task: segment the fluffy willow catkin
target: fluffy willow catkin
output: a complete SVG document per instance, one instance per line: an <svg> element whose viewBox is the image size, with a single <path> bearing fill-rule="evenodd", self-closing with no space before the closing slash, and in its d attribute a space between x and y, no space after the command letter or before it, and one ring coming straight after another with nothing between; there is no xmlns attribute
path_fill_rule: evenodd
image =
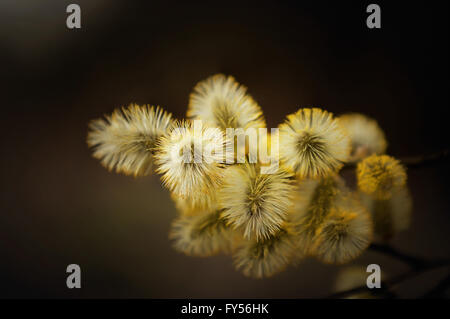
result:
<svg viewBox="0 0 450 319"><path fill-rule="evenodd" d="M372 239L373 233L373 228L372 221L368 212L357 199L355 195L350 193L340 193L330 208L329 213L317 230L315 241L313 245L313 250L316 257L325 263L342 264L351 261L361 254L369 245Z"/></svg>
<svg viewBox="0 0 450 319"><path fill-rule="evenodd" d="M286 220L288 210L292 202L292 198L294 190L294 186L289 174L283 171L272 174L260 174L259 169L257 165L249 164L230 166L225 172L223 185L218 194L219 207L222 209L222 217L226 219L228 224L234 228L242 228L244 232L244 237L248 239L253 238L257 241L263 240L279 231L280 227Z"/></svg>
<svg viewBox="0 0 450 319"><path fill-rule="evenodd" d="M148 175L152 172L153 160L156 145L159 138L164 135L171 129L173 124L172 115L161 108L147 105L141 106L132 103L130 106L115 110L111 115L106 115L104 119L102 118L94 120L90 123L87 141L89 147L93 148L93 156L101 161L101 164L109 170L116 170L117 173L123 173L127 175L142 176Z"/></svg>
<svg viewBox="0 0 450 319"><path fill-rule="evenodd" d="M294 222L297 232L297 245L304 255L312 255L327 263L335 263L339 264L347 262L355 258L368 247L372 238L373 226L369 214L358 200L356 196L348 191L342 181L335 176L333 176L317 181L308 181L300 182L299 190L290 217Z"/></svg>
<svg viewBox="0 0 450 319"><path fill-rule="evenodd" d="M403 165L399 161L392 157L387 155L372 155L359 162L357 166L357 180L358 186L361 191L378 199L389 199L395 190L405 185L407 177L405 169Z"/></svg>
<svg viewBox="0 0 450 319"><path fill-rule="evenodd" d="M329 212L334 199L339 190L336 178L332 177L317 180L307 180L299 181L298 190L295 196L294 203L289 216L295 226L298 233L297 238L297 244L298 248L303 253L300 255L313 255L313 245L316 238L317 229L321 226Z"/></svg>
<svg viewBox="0 0 450 319"><path fill-rule="evenodd" d="M296 247L295 242L295 232L291 225L285 222L276 233L264 238L263 240L258 241L254 239L244 240L240 243L233 255L234 263L237 269L242 271L247 276L257 278L269 277L285 269L291 262L294 255Z"/></svg>
<svg viewBox="0 0 450 319"><path fill-rule="evenodd" d="M200 256L209 256L214 255L220 252L229 253L232 249L235 242L236 233L226 225L225 221L220 216L220 211L214 211L210 212L200 212L194 216L180 216L176 218L172 224L171 229L168 237L173 240L173 245L175 249L187 255Z"/></svg>
<svg viewBox="0 0 450 319"><path fill-rule="evenodd" d="M364 193L360 192L360 196L361 202L372 215L372 217L374 224L374 239L380 242L384 242L390 239L398 233L405 230L409 227L411 222L412 202L412 198L407 187L406 186L395 190L388 199L378 199Z"/></svg>
<svg viewBox="0 0 450 319"><path fill-rule="evenodd" d="M350 138L352 146L349 161L351 162L355 162L373 154L379 155L385 153L387 146L387 142L383 131L375 120L362 114L356 113L348 113L350 114L345 114L338 117L341 124L347 132Z"/></svg>
<svg viewBox="0 0 450 319"><path fill-rule="evenodd" d="M188 198L194 202L198 201L202 201L204 196L210 196L210 192L216 192L218 187L222 181L225 167L224 163L227 157L227 153L232 152L231 143L228 141L220 130L216 130L202 126L197 128L193 122L189 121L182 121L177 123L176 128L170 131L167 135L160 138L156 150L155 161L158 166L156 172L161 174L161 179L164 185L177 196L184 198Z"/></svg>
<svg viewBox="0 0 450 319"><path fill-rule="evenodd" d="M217 74L206 79L197 84L190 96L187 114L188 118L196 120L203 120L205 125L212 127L217 127L223 130L230 128L264 128L266 125L261 108L247 92L247 88L241 85L231 76L226 76L221 74Z"/></svg>
<svg viewBox="0 0 450 319"><path fill-rule="evenodd" d="M300 178L317 178L326 176L339 170L348 159L350 152L350 140L344 128L339 124L339 120L333 117L332 113L316 108L304 108L293 114L288 115L286 121L279 126L280 132L280 153L283 164L287 169L293 172Z"/></svg>

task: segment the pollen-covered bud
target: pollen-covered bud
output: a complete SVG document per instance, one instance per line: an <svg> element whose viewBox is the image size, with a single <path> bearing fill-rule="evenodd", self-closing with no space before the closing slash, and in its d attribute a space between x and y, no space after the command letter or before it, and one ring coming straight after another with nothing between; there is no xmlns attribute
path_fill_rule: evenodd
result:
<svg viewBox="0 0 450 319"><path fill-rule="evenodd" d="M241 270L247 276L257 278L269 277L285 269L292 260L296 249L295 242L295 233L292 227L288 224L283 224L279 231L265 238L261 241L257 241L253 239L242 241L238 247L233 257L236 268Z"/></svg>
<svg viewBox="0 0 450 319"><path fill-rule="evenodd" d="M206 79L197 84L190 96L189 105L187 113L188 118L196 120L203 120L206 126L217 127L223 130L227 128L239 128L246 129L251 127L256 128L262 128L266 126L262 111L260 107L247 92L246 88L235 81L234 77L217 74Z"/></svg>
<svg viewBox="0 0 450 319"><path fill-rule="evenodd" d="M351 113L339 116L340 123L347 131L351 140L352 147L349 162L355 162L373 154L381 155L386 151L387 145L384 132L383 131L375 120L359 113Z"/></svg>
<svg viewBox="0 0 450 319"><path fill-rule="evenodd" d="M372 215L374 226L375 240L383 242L388 240L398 233L405 230L409 227L411 222L412 200L410 193L407 187L402 187L395 191L389 199L382 200L374 198L364 193L360 193L361 202Z"/></svg>
<svg viewBox="0 0 450 319"><path fill-rule="evenodd" d="M353 194L340 194L330 207L330 211L317 231L313 249L317 258L326 263L341 264L351 261L360 255L369 245L372 239L373 229L372 221L370 215Z"/></svg>
<svg viewBox="0 0 450 319"><path fill-rule="evenodd" d="M219 205L223 210L222 215L233 228L242 228L247 239L254 238L258 241L262 240L279 231L280 227L286 219L287 212L292 202L294 187L289 174L280 170L276 173L272 174L260 174L259 170L256 165L248 164L244 164L230 167L226 169L223 186L218 194Z"/></svg>
<svg viewBox="0 0 450 319"><path fill-rule="evenodd" d="M173 240L173 244L175 249L187 255L204 256L214 255L220 252L230 253L237 237L233 230L226 226L225 222L220 216L217 210L212 212L202 212L194 216L180 216L176 218L172 224L171 229L168 237Z"/></svg>
<svg viewBox="0 0 450 319"><path fill-rule="evenodd" d="M407 177L404 166L399 161L392 157L385 155L373 155L366 158L358 164L356 169L358 186L361 191L378 199L389 199L395 190L405 185Z"/></svg>
<svg viewBox="0 0 450 319"><path fill-rule="evenodd" d="M157 152L155 156L155 161L158 166L156 172L162 174L161 178L164 185L177 196L184 198L188 198L193 201L202 201L204 196L216 191L221 182L224 171L225 163L228 153L232 151L230 142L224 137L222 132L218 129L206 128L196 121L193 123L189 121L184 121L176 125L166 136L164 136L160 139L157 147Z"/></svg>
<svg viewBox="0 0 450 319"><path fill-rule="evenodd" d="M114 170L118 173L123 173L127 175L142 176L148 175L152 172L153 160L156 145L159 138L167 133L171 128L173 124L172 115L168 113L158 106L141 106L132 104L126 108L118 109L113 112L111 116L105 116L105 119L96 119L90 123L87 141L89 146L93 148L93 156L101 161L102 165L109 170Z"/></svg>
<svg viewBox="0 0 450 319"><path fill-rule="evenodd" d="M313 246L315 241L318 228L321 226L329 212L337 194L341 191L342 185L336 176L331 176L326 178L318 180L304 180L299 182L293 204L289 212L289 218L295 226L297 233L297 244L300 255L314 255Z"/></svg>
<svg viewBox="0 0 450 319"><path fill-rule="evenodd" d="M286 122L279 126L280 132L280 153L282 162L285 167L296 174L299 178L315 178L324 177L340 169L345 161L347 161L350 153L350 140L346 132L340 125L338 119L334 118L332 113L316 108L311 109L304 108L293 114L288 115Z"/></svg>

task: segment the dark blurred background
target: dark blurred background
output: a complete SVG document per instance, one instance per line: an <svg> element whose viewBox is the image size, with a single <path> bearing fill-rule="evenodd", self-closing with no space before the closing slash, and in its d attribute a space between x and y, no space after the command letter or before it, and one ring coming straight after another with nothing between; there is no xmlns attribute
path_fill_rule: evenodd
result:
<svg viewBox="0 0 450 319"><path fill-rule="evenodd" d="M231 74L244 85L263 108L269 127L276 127L288 114L306 106L318 106L337 114L354 111L374 117L385 131L389 142L388 153L398 157L431 153L448 147L448 49L448 1L413 2L403 1L380 2L383 28L372 31L365 26L367 1L294 1L290 2L260 1L251 3L226 1L184 2L127 1L1 0L0 5L0 56L1 146L0 297L27 297L214 298L218 297L281 298L322 297L331 293L336 273L345 266L326 266L310 259L269 279L259 280L250 279L235 271L228 256L204 258L187 257L174 251L168 238L169 225L176 213L167 191L161 187L158 176L136 179L107 172L93 157L86 144L87 125L89 121L130 102L160 105L181 119L185 114L189 93L197 82L215 73ZM411 228L394 239L392 245L408 253L433 258L450 256L448 166L441 164L409 171L409 183L415 203ZM440 269L403 285L399 293L404 297L418 297L433 286L446 272ZM395 275L407 269L403 264L374 252L366 252L353 263L365 266L370 263L379 263L384 274ZM82 272L82 289L66 289L66 266L72 263L80 264ZM81 30L66 29L66 6L72 2L81 5Z"/></svg>

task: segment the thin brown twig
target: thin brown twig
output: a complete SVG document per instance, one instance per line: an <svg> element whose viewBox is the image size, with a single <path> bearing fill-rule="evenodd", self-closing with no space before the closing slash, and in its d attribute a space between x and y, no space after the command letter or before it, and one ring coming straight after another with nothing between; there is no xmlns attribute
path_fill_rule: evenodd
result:
<svg viewBox="0 0 450 319"><path fill-rule="evenodd" d="M445 161L449 159L449 150L447 149L442 150L442 151L429 154L425 155L418 156L408 157L401 159L402 163L404 163L408 168L419 167L427 166L431 164L437 163L443 161Z"/></svg>
<svg viewBox="0 0 450 319"><path fill-rule="evenodd" d="M432 262L425 266L420 269L413 269L409 271L382 283L382 288L374 290L367 287L367 285L364 285L347 290L335 293L328 296L327 299L336 299L343 298L357 294L365 292L369 292L378 295L382 295L389 291L394 287L406 281L426 272L437 268L450 266L450 260L437 260L439 261Z"/></svg>
<svg viewBox="0 0 450 319"><path fill-rule="evenodd" d="M424 295L423 298L441 298L445 297L445 294L447 290L450 286L450 273L448 276L441 281L431 290Z"/></svg>
<svg viewBox="0 0 450 319"><path fill-rule="evenodd" d="M368 249L377 252L382 253L388 255L409 265L413 269L420 269L426 267L429 261L419 257L409 255L405 253L401 252L394 248L388 245L372 243Z"/></svg>
<svg viewBox="0 0 450 319"><path fill-rule="evenodd" d="M399 160L408 168L417 168L424 167L447 161L450 159L450 152L447 148L438 152L422 155L413 156L400 158ZM356 163L346 163L342 169L353 169L356 167Z"/></svg>

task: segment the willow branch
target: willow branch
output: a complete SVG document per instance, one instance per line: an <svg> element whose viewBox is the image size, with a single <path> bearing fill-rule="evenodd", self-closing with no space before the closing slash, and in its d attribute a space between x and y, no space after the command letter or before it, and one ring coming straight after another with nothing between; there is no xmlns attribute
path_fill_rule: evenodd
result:
<svg viewBox="0 0 450 319"><path fill-rule="evenodd" d="M441 298L445 297L445 293L450 286L450 275L449 275L446 277L441 281L431 290L422 297L424 298Z"/></svg>
<svg viewBox="0 0 450 319"><path fill-rule="evenodd" d="M401 159L401 162L410 168L429 166L431 164L435 164L440 162L444 162L449 160L449 151L450 150L446 149L439 152L433 153L426 155L416 156L412 157L408 157Z"/></svg>
<svg viewBox="0 0 450 319"><path fill-rule="evenodd" d="M440 260L431 262L420 269L413 269L389 280L385 281L381 283L382 288L378 288L370 289L365 285L364 285L351 289L335 293L328 296L327 299L336 299L343 298L357 294L367 292L373 293L375 295L382 295L387 293L390 294L390 290L396 286L402 283L426 272L437 268L450 266L450 260Z"/></svg>
<svg viewBox="0 0 450 319"><path fill-rule="evenodd" d="M414 156L400 158L399 160L408 168L419 168L434 165L443 162L448 162L449 158L450 151L448 149L444 149L444 150L430 154ZM356 167L356 163L346 163L342 169L351 169Z"/></svg>
<svg viewBox="0 0 450 319"><path fill-rule="evenodd" d="M426 266L429 262L422 258L409 255L405 253L399 251L392 247L387 245L377 244L372 243L368 249L377 252L390 256L407 264L414 269L420 269Z"/></svg>

